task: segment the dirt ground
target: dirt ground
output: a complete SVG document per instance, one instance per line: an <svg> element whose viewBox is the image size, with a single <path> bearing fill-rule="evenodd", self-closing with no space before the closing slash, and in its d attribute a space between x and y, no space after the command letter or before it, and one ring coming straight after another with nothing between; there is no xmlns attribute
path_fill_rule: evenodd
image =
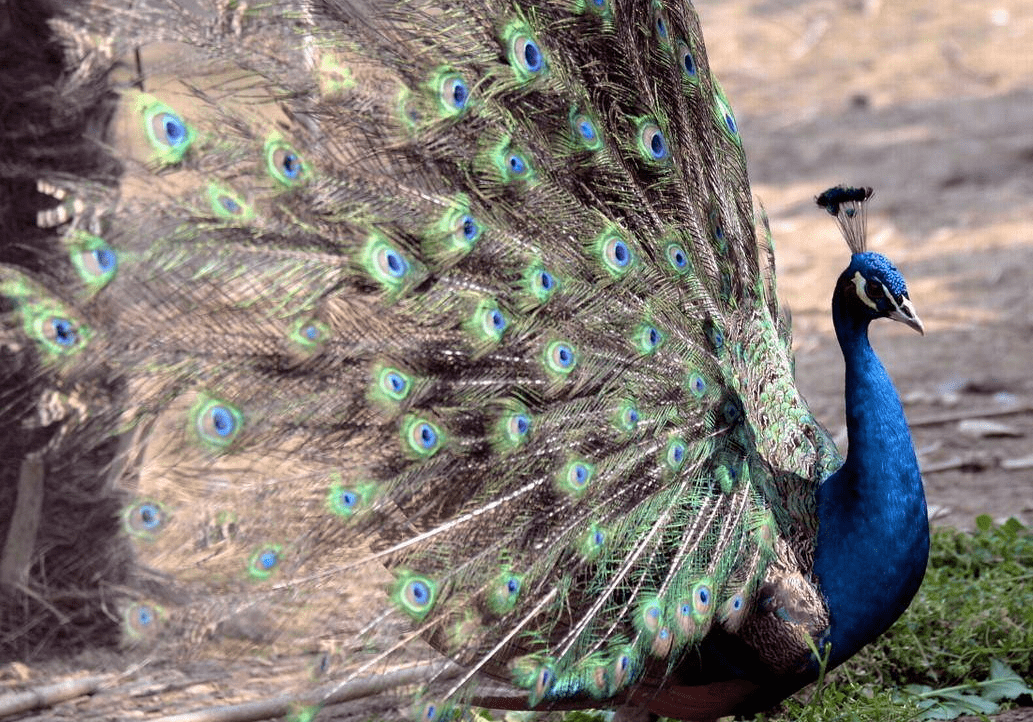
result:
<svg viewBox="0 0 1033 722"><path fill-rule="evenodd" d="M1033 522L1033 220L1033 8L1026 0L939 3L932 0L759 0L730 2L698 1L711 63L733 104L744 139L754 191L768 211L776 243L780 292L793 311L799 382L816 415L844 445L841 359L828 312L832 285L848 259L834 223L811 202L814 195L837 183L875 187L869 214L870 248L890 256L908 279L911 297L927 328L924 338L895 323L874 327L875 345L897 385L913 428L934 521L970 529L977 514Z"/></svg>

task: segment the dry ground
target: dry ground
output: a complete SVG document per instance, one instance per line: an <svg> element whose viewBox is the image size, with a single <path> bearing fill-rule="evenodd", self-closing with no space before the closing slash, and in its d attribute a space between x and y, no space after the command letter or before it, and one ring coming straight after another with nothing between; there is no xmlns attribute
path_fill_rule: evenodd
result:
<svg viewBox="0 0 1033 722"><path fill-rule="evenodd" d="M876 187L869 217L870 246L892 258L908 279L912 298L927 327L924 339L905 328L876 327L875 344L897 384L913 427L935 521L968 528L979 513L1033 523L1033 207L1033 6L1023 0L939 3L932 0L764 0L729 2L698 2L711 61L736 109L749 159L754 191L766 204L777 245L780 291L793 310L799 382L818 417L844 442L841 361L828 311L831 288L848 255L833 224L810 200L824 188L842 182Z"/></svg>

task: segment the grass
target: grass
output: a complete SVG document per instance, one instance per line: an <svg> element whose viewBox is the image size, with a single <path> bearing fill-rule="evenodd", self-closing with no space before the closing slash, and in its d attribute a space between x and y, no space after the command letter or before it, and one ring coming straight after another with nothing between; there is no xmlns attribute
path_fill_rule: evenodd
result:
<svg viewBox="0 0 1033 722"><path fill-rule="evenodd" d="M827 677L823 689L810 688L783 704L781 711L763 718L768 722L811 722L952 719L960 714L993 714L1008 702L1032 693L1024 680L1033 680L1033 533L1014 519L996 527L986 516L977 518L977 530L971 534L945 528L934 531L929 566L924 583L908 610L887 633Z"/></svg>
<svg viewBox="0 0 1033 722"><path fill-rule="evenodd" d="M934 530L928 571L921 589L905 614L879 639L842 666L827 675L820 689L815 684L785 702L778 710L757 717L754 722L870 722L951 719L963 714L987 715L999 711L1015 699L1031 702L1029 681L1033 680L1033 531L1013 519L996 526L988 516L980 516L974 534L947 529ZM571 713L562 717L563 722L586 722L608 718L603 714Z"/></svg>

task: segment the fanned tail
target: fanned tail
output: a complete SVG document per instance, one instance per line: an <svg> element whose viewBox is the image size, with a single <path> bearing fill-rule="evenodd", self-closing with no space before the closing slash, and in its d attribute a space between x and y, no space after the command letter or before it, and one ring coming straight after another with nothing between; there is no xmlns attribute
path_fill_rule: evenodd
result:
<svg viewBox="0 0 1033 722"><path fill-rule="evenodd" d="M839 460L793 384L787 325L777 304L769 236L758 245L738 126L709 68L692 8L650 3L554 1L524 7L483 4L313 2L282 8L229 4L203 16L173 5L83 4L52 24L74 72L46 81L54 90L86 92L108 114L118 89L115 117L78 122L92 159L37 170L49 199L22 252L2 256L4 352L16 359L4 403L23 490L45 478L44 515L87 496L94 527L106 535L68 581L109 636L166 659L289 659L276 685L317 706L374 675L429 661L417 699L386 704L434 720L473 700L516 700L524 707L606 705L657 685L713 630L744 636L778 672L794 672L809 656L802 635L817 636L828 622L820 595L807 581L814 531L813 488ZM45 604L4 631L27 650L47 644ZM58 553L38 535L21 584L51 598L41 562ZM790 588L807 614L779 622L758 600ZM55 426L40 416L47 397L63 408Z"/></svg>

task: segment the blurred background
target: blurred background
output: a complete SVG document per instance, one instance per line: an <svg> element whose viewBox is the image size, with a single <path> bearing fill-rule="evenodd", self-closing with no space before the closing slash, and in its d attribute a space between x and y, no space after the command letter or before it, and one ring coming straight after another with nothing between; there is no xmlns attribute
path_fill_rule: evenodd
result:
<svg viewBox="0 0 1033 722"><path fill-rule="evenodd" d="M1033 4L1025 0L938 2L931 0L697 0L710 60L736 112L747 153L754 192L768 212L776 244L780 293L792 310L799 382L817 418L827 424L843 448L842 365L829 311L832 286L849 253L833 221L812 203L814 195L839 182L876 188L869 210L869 247L890 256L909 281L910 295L927 328L924 338L898 324L877 324L873 342L895 381L912 424L934 522L970 529L977 514L1033 522Z"/></svg>

